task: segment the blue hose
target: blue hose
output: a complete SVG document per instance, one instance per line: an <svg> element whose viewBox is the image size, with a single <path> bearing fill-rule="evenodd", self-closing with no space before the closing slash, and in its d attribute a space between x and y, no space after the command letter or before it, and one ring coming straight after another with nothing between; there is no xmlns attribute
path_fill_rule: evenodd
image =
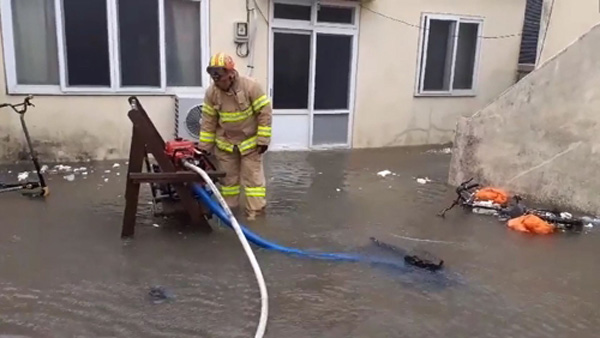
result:
<svg viewBox="0 0 600 338"><path fill-rule="evenodd" d="M277 251L288 254L302 256L316 259L355 262L365 262L379 264L392 265L396 267L405 267L404 261L395 259L377 258L377 259L356 254L341 253L312 252L294 248L286 247L267 240L251 231L243 225L239 224L248 241L260 247L271 250ZM217 202L212 199L212 193L201 185L193 184L193 190L197 199L201 201L214 214L229 227L232 227L231 223L224 210Z"/></svg>
<svg viewBox="0 0 600 338"><path fill-rule="evenodd" d="M354 262L360 261L363 259L356 255L340 253L331 253L311 252L293 248L285 247L267 240L240 224L242 230L248 241L260 247L271 250L282 252L288 254L324 259L349 261ZM229 227L232 227L231 223L224 210L217 202L213 200L209 191L199 184L196 184L192 187L197 198L208 207L210 211L214 214Z"/></svg>

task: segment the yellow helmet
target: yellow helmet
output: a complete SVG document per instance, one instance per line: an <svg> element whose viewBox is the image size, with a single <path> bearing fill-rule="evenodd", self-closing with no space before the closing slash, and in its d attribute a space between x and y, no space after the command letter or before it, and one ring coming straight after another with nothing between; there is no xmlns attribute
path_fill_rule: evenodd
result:
<svg viewBox="0 0 600 338"><path fill-rule="evenodd" d="M232 57L228 55L225 53L220 52L213 55L210 60L208 68L223 68L227 70L231 70L235 69L235 64Z"/></svg>

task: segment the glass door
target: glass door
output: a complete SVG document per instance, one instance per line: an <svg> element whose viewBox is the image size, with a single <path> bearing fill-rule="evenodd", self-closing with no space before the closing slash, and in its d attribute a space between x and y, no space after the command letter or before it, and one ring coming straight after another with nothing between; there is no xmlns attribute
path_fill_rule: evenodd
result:
<svg viewBox="0 0 600 338"><path fill-rule="evenodd" d="M274 111L272 144L276 148L297 148L301 149L316 148L348 147L351 142L351 129L354 104L354 95L355 71L359 15L359 5L348 2L323 3L315 1L297 0L272 0L271 12L270 61L270 85Z"/></svg>
<svg viewBox="0 0 600 338"><path fill-rule="evenodd" d="M273 147L283 149L305 149L309 148L310 122L310 109L311 71L311 49L312 39L311 32L301 31L274 30L272 38L273 42L272 53L272 93L274 114L273 121Z"/></svg>
<svg viewBox="0 0 600 338"><path fill-rule="evenodd" d="M316 32L316 36L314 84L314 101L312 115L312 125L311 146L315 147L332 146L346 146L349 142L352 84L353 66L352 68L354 36L350 35Z"/></svg>

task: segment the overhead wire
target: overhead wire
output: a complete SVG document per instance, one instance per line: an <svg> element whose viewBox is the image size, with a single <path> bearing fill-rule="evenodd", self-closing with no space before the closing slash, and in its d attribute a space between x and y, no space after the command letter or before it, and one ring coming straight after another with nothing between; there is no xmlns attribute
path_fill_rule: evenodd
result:
<svg viewBox="0 0 600 338"><path fill-rule="evenodd" d="M371 8L365 5L361 4L360 7L374 14L387 19L393 21L400 23L406 26L414 28L425 31L429 31L429 29L417 24L413 24L407 21L382 13ZM515 37L519 37L523 34L519 33L514 34L509 34L493 36L478 36L479 38L484 39L503 39Z"/></svg>

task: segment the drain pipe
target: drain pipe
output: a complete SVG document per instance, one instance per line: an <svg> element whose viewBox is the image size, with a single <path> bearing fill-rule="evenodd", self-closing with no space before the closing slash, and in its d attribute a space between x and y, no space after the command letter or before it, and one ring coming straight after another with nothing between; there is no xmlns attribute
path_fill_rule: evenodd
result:
<svg viewBox="0 0 600 338"><path fill-rule="evenodd" d="M249 38L248 44L247 46L249 54L248 65L247 64L248 69L247 74L249 77L253 77L254 66L255 48L254 44L255 42L258 23L257 16L257 6L256 0L247 0L247 8L248 12L252 12L252 20L250 20L250 16L248 14L248 22L251 27L251 32Z"/></svg>
<svg viewBox="0 0 600 338"><path fill-rule="evenodd" d="M201 176L217 198L220 205L222 206L226 213L236 234L237 235L250 262L254 271L259 286L261 297L261 312L258 326L255 334L255 338L262 338L265 334L268 316L268 295L265 280L259 265L255 256L239 224L222 196L212 180L204 170L186 160L183 160L183 165L187 168Z"/></svg>

